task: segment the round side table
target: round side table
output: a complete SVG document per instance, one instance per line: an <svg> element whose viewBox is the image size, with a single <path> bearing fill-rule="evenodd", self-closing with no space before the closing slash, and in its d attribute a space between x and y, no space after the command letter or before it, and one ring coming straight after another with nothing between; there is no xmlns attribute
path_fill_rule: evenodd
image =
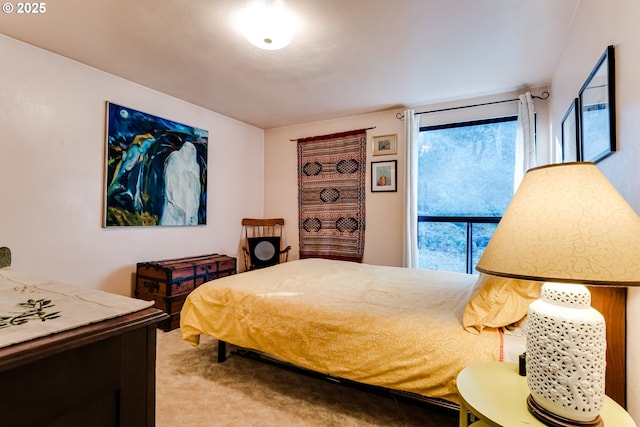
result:
<svg viewBox="0 0 640 427"><path fill-rule="evenodd" d="M529 412L526 401L529 394L526 378L518 374L518 365L514 363L492 362L472 365L461 371L457 378L458 393L461 401L460 408L460 427L468 427L468 410L481 420L477 422L472 426L514 427L546 427ZM623 408L607 396L603 408L600 414L605 427L636 427L635 423L629 414Z"/></svg>

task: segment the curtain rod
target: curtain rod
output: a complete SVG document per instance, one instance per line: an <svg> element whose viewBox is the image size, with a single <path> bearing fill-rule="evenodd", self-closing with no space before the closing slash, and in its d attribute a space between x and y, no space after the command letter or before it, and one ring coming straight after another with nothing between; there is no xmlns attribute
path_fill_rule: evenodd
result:
<svg viewBox="0 0 640 427"><path fill-rule="evenodd" d="M421 112L415 112L416 115L426 114L440 112L476 107L503 103L519 101L519 97L514 99L512 99L497 101L475 104L464 106L453 107L427 111ZM544 91L540 96L533 95L532 98L544 100L548 99L550 95L548 91ZM404 113L397 113L396 118L400 120L404 119Z"/></svg>
<svg viewBox="0 0 640 427"><path fill-rule="evenodd" d="M318 136L314 137L306 137L302 138L290 139L291 142L295 142L299 140L300 139L317 138ZM365 131L373 129L377 128L375 127L377 126L373 126L371 127L360 129L358 130L363 130ZM339 133L345 133L343 132L336 132ZM347 131L345 132L349 132L351 131Z"/></svg>

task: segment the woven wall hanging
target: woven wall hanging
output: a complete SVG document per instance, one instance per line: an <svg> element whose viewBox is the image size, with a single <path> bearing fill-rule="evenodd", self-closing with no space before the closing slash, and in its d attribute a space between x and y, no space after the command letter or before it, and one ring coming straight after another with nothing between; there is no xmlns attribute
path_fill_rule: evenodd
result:
<svg viewBox="0 0 640 427"><path fill-rule="evenodd" d="M362 262L365 239L365 204L366 152L367 140L366 129L334 134L298 139L298 174L300 259L315 257Z"/></svg>

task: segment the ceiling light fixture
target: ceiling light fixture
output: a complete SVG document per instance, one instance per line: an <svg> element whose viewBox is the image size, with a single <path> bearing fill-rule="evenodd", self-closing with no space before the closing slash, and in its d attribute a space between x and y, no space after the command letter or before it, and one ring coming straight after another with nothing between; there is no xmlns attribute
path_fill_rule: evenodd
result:
<svg viewBox="0 0 640 427"><path fill-rule="evenodd" d="M262 49L269 50L278 50L287 46L292 40L295 24L295 20L293 16L285 7L281 0L263 0L254 2L243 10L239 15L238 24L241 31L252 44Z"/></svg>

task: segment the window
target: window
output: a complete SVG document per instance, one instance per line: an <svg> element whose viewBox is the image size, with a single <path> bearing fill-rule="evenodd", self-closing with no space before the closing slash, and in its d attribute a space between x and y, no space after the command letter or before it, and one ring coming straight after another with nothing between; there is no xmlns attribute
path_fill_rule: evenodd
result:
<svg viewBox="0 0 640 427"><path fill-rule="evenodd" d="M420 268L474 273L476 265L513 195L513 184L517 127L517 116L420 128L418 144L418 243Z"/></svg>

